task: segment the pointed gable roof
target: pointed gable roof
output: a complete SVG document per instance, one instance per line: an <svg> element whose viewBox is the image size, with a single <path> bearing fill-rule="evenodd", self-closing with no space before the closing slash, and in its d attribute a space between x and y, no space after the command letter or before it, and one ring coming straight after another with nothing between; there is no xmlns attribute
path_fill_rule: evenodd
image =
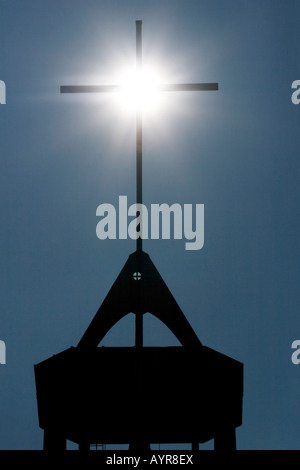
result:
<svg viewBox="0 0 300 470"><path fill-rule="evenodd" d="M203 346L156 268L148 255L140 249L130 255L128 259L80 341L77 346L96 347L111 328L121 319L126 315L131 312L137 315L141 315L148 312L152 314L162 321L173 333L182 345L187 346Z"/></svg>

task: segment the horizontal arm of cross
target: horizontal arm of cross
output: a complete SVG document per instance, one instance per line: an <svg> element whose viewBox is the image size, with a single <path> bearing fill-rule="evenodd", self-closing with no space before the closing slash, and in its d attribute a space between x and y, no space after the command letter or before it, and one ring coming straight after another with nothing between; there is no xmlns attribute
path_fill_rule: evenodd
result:
<svg viewBox="0 0 300 470"><path fill-rule="evenodd" d="M111 92L117 92L121 90L121 87L116 85L94 85L74 86L70 85L72 86L61 86L60 88L60 92L63 93L92 93Z"/></svg>
<svg viewBox="0 0 300 470"><path fill-rule="evenodd" d="M158 85L157 87L158 91L213 91L218 90L218 83L193 83L189 84L166 84Z"/></svg>
<svg viewBox="0 0 300 470"><path fill-rule="evenodd" d="M218 90L218 83L193 83L189 84L164 84L155 86L156 91L211 91ZM115 85L92 85L74 86L60 86L60 93L92 93L113 92L117 92L122 91L122 87Z"/></svg>

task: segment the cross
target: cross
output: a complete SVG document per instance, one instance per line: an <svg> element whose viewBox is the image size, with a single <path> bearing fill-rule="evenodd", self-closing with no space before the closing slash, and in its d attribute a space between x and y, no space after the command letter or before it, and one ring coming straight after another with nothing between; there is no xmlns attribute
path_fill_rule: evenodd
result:
<svg viewBox="0 0 300 470"><path fill-rule="evenodd" d="M142 104L139 102L136 112L136 204L142 204ZM218 83L184 83L182 84L162 84L155 87L157 91L209 91L218 90ZM115 92L120 92L123 87L116 85L94 85L74 86L60 86L60 93L92 93ZM136 71L140 74L142 70L142 21L137 19L136 24ZM137 251L142 251L142 238L137 236ZM140 213L140 221L142 215Z"/></svg>
<svg viewBox="0 0 300 470"><path fill-rule="evenodd" d="M139 272L134 272L133 275L133 279L136 280L140 280L141 278L141 273Z"/></svg>
<svg viewBox="0 0 300 470"><path fill-rule="evenodd" d="M136 204L142 204L142 104L141 102L137 105L136 114ZM218 90L218 83L184 83L182 84L162 84L155 87L157 91L171 92L176 91L211 91ZM60 93L92 93L115 92L121 92L123 87L115 85L94 85L74 86L60 86ZM136 20L136 71L140 76L142 71L142 20ZM143 314L136 314L136 347L143 347ZM142 238L137 236L136 247L138 252L142 252ZM133 279L137 281L141 280L141 273L135 272L133 275ZM140 218L139 231L137 225L137 231L141 233L142 213L139 213Z"/></svg>

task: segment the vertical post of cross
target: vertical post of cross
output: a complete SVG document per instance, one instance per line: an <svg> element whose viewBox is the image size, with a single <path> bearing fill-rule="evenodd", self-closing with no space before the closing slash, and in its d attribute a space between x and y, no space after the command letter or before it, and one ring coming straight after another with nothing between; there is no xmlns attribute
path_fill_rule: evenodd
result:
<svg viewBox="0 0 300 470"><path fill-rule="evenodd" d="M136 200L137 204L142 204L142 103L138 100L136 112L136 177L137 181L136 196ZM142 20L136 20L136 72L138 77L141 78L142 66ZM142 213L140 213L140 219L141 223L139 225L140 237L137 238L137 250L142 250Z"/></svg>
<svg viewBox="0 0 300 470"><path fill-rule="evenodd" d="M136 113L136 187L136 200L137 204L142 204L142 103L138 98ZM142 20L136 20L136 72L138 79L138 81L141 80L142 64ZM143 347L143 312L136 312L135 339L135 343L136 347ZM137 239L137 246L136 244L137 251L142 251L142 212L139 213L140 219L140 223L137 227L140 236ZM139 271L139 266L137 266L137 271ZM139 298L139 293L137 290L137 294Z"/></svg>

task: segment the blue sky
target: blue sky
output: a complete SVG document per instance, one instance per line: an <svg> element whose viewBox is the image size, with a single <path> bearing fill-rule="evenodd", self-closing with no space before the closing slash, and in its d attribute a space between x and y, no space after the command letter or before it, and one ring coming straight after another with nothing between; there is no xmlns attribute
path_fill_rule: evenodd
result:
<svg viewBox="0 0 300 470"><path fill-rule="evenodd" d="M299 131L300 109L291 102L291 82L300 78L299 45L299 2L274 0L167 0L163 1L101 0L1 0L0 5L0 79L6 83L6 104L0 108L1 182L1 294L0 339L6 342L7 365L0 365L0 449L41 449L43 432L38 428L33 365L54 354L77 344L136 244L131 240L99 240L96 235L96 207L102 203L117 204L119 195L127 195L130 204L135 202L135 123L133 115L125 115L111 96L59 95L59 85L115 82L125 64L132 64L135 56L135 19L143 19L143 44L144 62L157 65L169 82L219 82L220 91L211 93L179 93L165 98L163 106L144 120L144 203L205 204L205 244L199 252L184 250L184 240L148 240L144 246L202 343L244 363L245 371L244 416L242 427L236 432L239 449L299 449L299 368L291 362L291 343L299 337ZM145 344L157 345L178 344L173 335L148 315L145 319ZM130 345L134 342L133 319L130 315L111 330L102 344Z"/></svg>

